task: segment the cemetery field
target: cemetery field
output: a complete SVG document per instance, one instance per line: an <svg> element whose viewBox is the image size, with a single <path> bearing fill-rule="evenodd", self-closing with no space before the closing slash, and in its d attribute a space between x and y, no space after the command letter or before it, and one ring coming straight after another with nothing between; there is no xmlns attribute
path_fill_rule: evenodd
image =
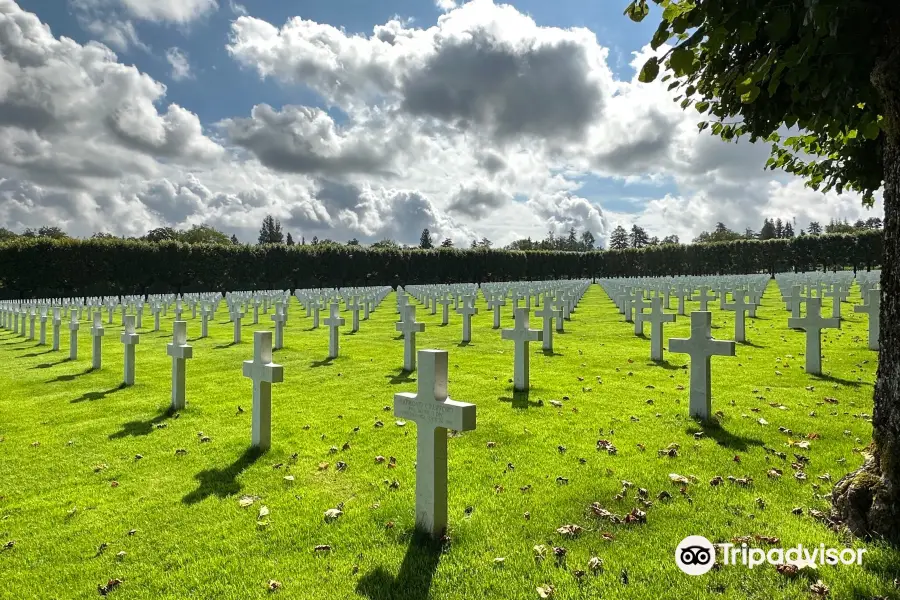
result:
<svg viewBox="0 0 900 600"><path fill-rule="evenodd" d="M900 551L843 538L809 513L829 510L832 483L862 463L861 451L871 440L872 393L878 354L866 348L866 318L844 303L842 329L823 331L823 377L804 373L804 332L791 330L776 285L771 281L755 318L747 318L747 343L737 344L737 356L712 358L713 407L719 425L697 423L688 416L688 355L666 352L664 363L651 362L649 338L637 337L599 286L591 285L561 334L554 332L554 354L531 343L530 392L512 393L513 345L492 328L492 315L479 296L470 345L460 345L461 318L453 313L447 326L420 305L415 318L427 325L417 347L449 350L449 397L477 405L477 428L449 439L449 540L428 545L414 537L416 425L393 416L393 394L416 391L416 374L402 374L403 342L396 331L395 295L390 293L354 335L342 327L340 357L328 362L328 328L311 329L312 321L293 297L281 348L273 360L284 367L284 381L272 385L272 448L266 453L251 452L251 381L242 376L242 361L253 359L253 330L274 329L268 313L254 327L245 316L242 343L232 344L232 325L221 308L210 323L208 339L198 339L201 320L185 312L194 357L187 361L187 408L169 414L172 364L165 351L173 330L171 307L158 333L145 313L136 354L136 386L121 389L123 350L119 312L105 331L102 369L92 372L88 322L82 320L78 360L68 362L68 329L64 327L59 353L3 330L0 338L0 598L98 598L98 586L119 578L110 598L337 598L408 599L539 598L538 588L559 598L815 598L809 586L820 578L834 598L900 598ZM790 578L771 567L724 566L696 578L680 572L674 560L675 547L689 534L724 543L740 536L771 536L780 540L750 540L755 547L865 547L862 565L819 566ZM717 300L710 304L715 339L733 339L734 312L721 311ZM637 508L647 522L617 523L596 515L591 503L622 517ZM689 316L666 325L665 338L690 336ZM805 482L794 478L796 454L808 459ZM501 328L512 328L512 312L505 306ZM582 528L575 537L557 531L567 524ZM598 439L614 444L616 454L598 448ZM326 523L325 512L336 507L343 514ZM673 474L691 479L687 485L672 483ZM831 316L831 299L824 299L822 313ZM850 299L860 302L855 284Z"/></svg>

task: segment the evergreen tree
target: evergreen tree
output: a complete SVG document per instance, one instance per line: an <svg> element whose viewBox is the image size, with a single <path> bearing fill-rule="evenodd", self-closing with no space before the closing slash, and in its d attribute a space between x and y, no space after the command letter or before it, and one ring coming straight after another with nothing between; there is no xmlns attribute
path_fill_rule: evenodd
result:
<svg viewBox="0 0 900 600"><path fill-rule="evenodd" d="M288 232L286 238L286 245L290 246L294 246L294 241L290 232Z"/></svg>
<svg viewBox="0 0 900 600"><path fill-rule="evenodd" d="M776 237L776 233L775 224L769 219L765 219L763 226L759 234L759 239L764 240L769 239L773 239Z"/></svg>
<svg viewBox="0 0 900 600"><path fill-rule="evenodd" d="M568 236L566 240L566 244L565 249L570 251L574 251L578 249L578 241L576 231L573 225L569 231Z"/></svg>
<svg viewBox="0 0 900 600"><path fill-rule="evenodd" d="M432 237L428 228L424 228L422 232L420 239L419 247L422 249L430 249L434 247Z"/></svg>
<svg viewBox="0 0 900 600"><path fill-rule="evenodd" d="M444 248L452 248L453 246L453 242L450 238L446 238L441 242L440 246Z"/></svg>
<svg viewBox="0 0 900 600"><path fill-rule="evenodd" d="M774 226L775 234L775 238L780 239L784 237L784 233L783 229L784 229L782 221L780 218L776 218Z"/></svg>
<svg viewBox="0 0 900 600"><path fill-rule="evenodd" d="M816 221L811 221L807 229L810 235L818 235L822 233L822 226Z"/></svg>
<svg viewBox="0 0 900 600"><path fill-rule="evenodd" d="M278 244L284 242L284 237L280 221L276 219L271 215L266 215L263 220L258 239L258 244Z"/></svg>
<svg viewBox="0 0 900 600"><path fill-rule="evenodd" d="M620 225L615 228L611 233L609 243L609 249L624 249L629 247L629 236L626 230Z"/></svg>
<svg viewBox="0 0 900 600"><path fill-rule="evenodd" d="M665 245L666 244L679 244L679 236L675 235L669 235L667 236L666 236L662 239L661 244Z"/></svg>
<svg viewBox="0 0 900 600"><path fill-rule="evenodd" d="M784 224L783 235L784 238L794 238L794 232L793 227L789 221Z"/></svg>
<svg viewBox="0 0 900 600"><path fill-rule="evenodd" d="M630 246L633 248L640 248L649 244L649 237L646 231L639 226L633 224L629 238Z"/></svg>
<svg viewBox="0 0 900 600"><path fill-rule="evenodd" d="M591 232L586 230L581 234L580 239L580 249L584 251L589 251L594 250L595 238Z"/></svg>
<svg viewBox="0 0 900 600"><path fill-rule="evenodd" d="M235 234L234 233L231 237L231 243L235 245L239 245L239 241Z"/></svg>

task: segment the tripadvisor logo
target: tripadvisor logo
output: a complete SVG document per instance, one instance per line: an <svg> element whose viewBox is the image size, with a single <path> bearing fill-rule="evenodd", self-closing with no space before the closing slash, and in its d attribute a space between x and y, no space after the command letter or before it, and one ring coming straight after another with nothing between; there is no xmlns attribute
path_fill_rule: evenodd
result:
<svg viewBox="0 0 900 600"><path fill-rule="evenodd" d="M810 548L800 544L791 548L771 548L767 549L752 547L745 543L740 544L726 543L714 544L702 536L688 536L679 543L675 551L675 562L681 570L690 575L701 575L711 570L716 561L716 545L719 548L723 565L728 566L741 564L750 569L766 563L776 565L788 563L798 565L834 565L839 564L850 565L854 564L861 565L863 555L867 549L838 548L826 548L824 544Z"/></svg>

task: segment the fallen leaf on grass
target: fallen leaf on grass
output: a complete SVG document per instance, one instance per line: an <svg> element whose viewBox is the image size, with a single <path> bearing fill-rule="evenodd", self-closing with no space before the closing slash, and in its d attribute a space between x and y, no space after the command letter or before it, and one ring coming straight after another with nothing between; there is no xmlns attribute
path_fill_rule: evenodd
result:
<svg viewBox="0 0 900 600"><path fill-rule="evenodd" d="M106 585L98 585L98 591L101 596L105 596L120 586L124 582L120 579L109 579Z"/></svg>

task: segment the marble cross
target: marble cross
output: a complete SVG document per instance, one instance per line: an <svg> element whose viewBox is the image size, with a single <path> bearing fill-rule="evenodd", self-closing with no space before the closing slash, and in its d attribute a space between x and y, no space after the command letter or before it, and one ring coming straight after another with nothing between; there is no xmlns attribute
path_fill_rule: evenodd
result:
<svg viewBox="0 0 900 600"><path fill-rule="evenodd" d="M634 310L634 335L643 335L643 309L651 307L651 303L646 300L642 292L637 294L632 303L632 306Z"/></svg>
<svg viewBox="0 0 900 600"><path fill-rule="evenodd" d="M125 315L124 331L120 334L120 340L124 346L124 377L123 381L124 385L129 386L134 385L135 377L135 347L139 342L139 335L135 331L135 317L132 315Z"/></svg>
<svg viewBox="0 0 900 600"><path fill-rule="evenodd" d="M472 316L478 313L478 308L474 306L475 297L471 295L467 295L462 298L463 306L456 309L456 312L463 316L462 343L469 343L471 340L471 326Z"/></svg>
<svg viewBox="0 0 900 600"><path fill-rule="evenodd" d="M669 351L675 353L687 353L690 357L690 415L705 420L709 419L711 414L711 356L735 356L735 341L716 340L711 337L711 313L706 311L696 311L691 313L691 338L673 338L669 340Z"/></svg>
<svg viewBox="0 0 900 600"><path fill-rule="evenodd" d="M553 319L561 312L557 309L554 309L549 302L545 300L542 307L533 314L542 319L543 326L542 329L542 350L553 352Z"/></svg>
<svg viewBox="0 0 900 600"><path fill-rule="evenodd" d="M275 323L274 350L280 350L283 346L283 340L284 326L286 318L283 305L280 301L275 303L275 310L274 314L270 315L270 319Z"/></svg>
<svg viewBox="0 0 900 600"><path fill-rule="evenodd" d="M530 362L529 341L542 341L543 331L529 329L529 310L524 308L517 308L514 314L514 328L501 331L502 340L510 340L514 342L514 391L527 391L529 386L529 368Z"/></svg>
<svg viewBox="0 0 900 600"><path fill-rule="evenodd" d="M345 324L345 319L339 316L339 302L332 302L330 309L330 316L324 320L324 324L329 327L329 350L328 359L338 358L339 353L339 328Z"/></svg>
<svg viewBox="0 0 900 600"><path fill-rule="evenodd" d="M422 350L418 352L420 366L417 379L417 393L398 393L394 395L394 414L398 417L413 421L417 424L416 485L416 525L436 538L444 535L448 522L448 439L447 430L467 431L476 429L476 405L451 400L448 395L448 352L440 350Z"/></svg>
<svg viewBox="0 0 900 600"><path fill-rule="evenodd" d="M805 299L802 295L802 285L793 285L791 289L792 290L790 295L784 295L783 300L785 301L787 310L791 310L791 318L800 318L800 313L801 303L805 301Z"/></svg>
<svg viewBox="0 0 900 600"><path fill-rule="evenodd" d="M60 307L53 307L52 326L52 351L58 351L60 347L60 328L61 324Z"/></svg>
<svg viewBox="0 0 900 600"><path fill-rule="evenodd" d="M651 301L651 312L642 316L642 322L645 321L651 324L651 360L656 361L663 361L663 331L664 323L676 321L676 315L664 312L662 307L663 301L661 297L654 297Z"/></svg>
<svg viewBox="0 0 900 600"><path fill-rule="evenodd" d="M187 321L174 321L173 326L173 341L167 345L167 355L172 357L171 411L184 409L186 402L186 387L185 383L186 373L186 360L192 358L192 346L187 344Z"/></svg>
<svg viewBox="0 0 900 600"><path fill-rule="evenodd" d="M104 329L101 320L101 314L99 311L94 313L93 325L91 329L92 342L92 370L98 370L101 368L102 358L102 338L104 334Z"/></svg>
<svg viewBox="0 0 900 600"><path fill-rule="evenodd" d="M283 366L272 362L272 331L255 331L254 336L254 360L243 362L243 376L252 379L253 385L251 440L252 446L267 451L271 445L271 418L272 384L283 382Z"/></svg>
<svg viewBox="0 0 900 600"><path fill-rule="evenodd" d="M734 334L735 342L746 342L745 331L745 313L749 307L754 303L745 301L748 296L748 292L744 290L735 290L733 293L734 302L730 304L725 303L725 310L731 311L735 311Z"/></svg>
<svg viewBox="0 0 900 600"><path fill-rule="evenodd" d="M78 345L78 332L80 325L77 315L79 311L73 310L71 312L71 319L68 326L70 333L70 339L69 360L73 361L77 359Z"/></svg>
<svg viewBox="0 0 900 600"><path fill-rule="evenodd" d="M871 350L879 350L880 324L880 304L881 290L875 289L868 289L868 300L867 304L854 306L854 312L859 313L865 313L869 315L868 324L868 348Z"/></svg>
<svg viewBox="0 0 900 600"><path fill-rule="evenodd" d="M444 326L448 325L449 319L449 305L453 302L449 297L444 296L437 303L442 305L442 316L441 325Z"/></svg>
<svg viewBox="0 0 900 600"><path fill-rule="evenodd" d="M237 344L241 342L241 321L243 316L243 312L238 304L234 304L230 314L233 324L233 343Z"/></svg>
<svg viewBox="0 0 900 600"><path fill-rule="evenodd" d="M416 322L415 317L416 305L405 305L405 313L402 320L395 324L396 330L402 333L404 337L404 357L403 370L409 372L415 371L416 367L416 333L424 332L425 324L420 322Z"/></svg>
<svg viewBox="0 0 900 600"><path fill-rule="evenodd" d="M700 311L704 312L708 310L708 303L716 299L717 297L715 293L709 294L710 290L709 286L705 285L701 285L699 288L699 293L698 300L700 304Z"/></svg>
<svg viewBox="0 0 900 600"><path fill-rule="evenodd" d="M40 316L39 339L39 343L38 345L42 346L46 345L46 337L47 323L48 317L46 313L46 309L42 307Z"/></svg>
<svg viewBox="0 0 900 600"><path fill-rule="evenodd" d="M564 333L564 317L566 302L563 293L558 293L553 301L553 305L556 312L556 321L555 328L558 333Z"/></svg>
<svg viewBox="0 0 900 600"><path fill-rule="evenodd" d="M686 301L692 301L692 289L688 288L680 288L676 291L676 295L678 299L678 310L677 314L682 316L686 316L685 307Z"/></svg>
<svg viewBox="0 0 900 600"><path fill-rule="evenodd" d="M500 307L505 305L506 301L504 297L497 295L492 295L490 299L488 299L487 304L488 310L493 310L493 322L492 329L500 329Z"/></svg>
<svg viewBox="0 0 900 600"><path fill-rule="evenodd" d="M203 339L208 337L208 323L210 316L211 311L205 304L201 306L201 329L200 338Z"/></svg>
<svg viewBox="0 0 900 600"><path fill-rule="evenodd" d="M351 333L355 333L359 331L360 313L362 306L359 302L359 298L357 296L353 296L352 301L348 303L348 309L352 312L351 329Z"/></svg>
<svg viewBox="0 0 900 600"><path fill-rule="evenodd" d="M811 374L821 374L821 331L825 328L840 328L840 319L830 318L822 318L820 313L821 309L821 297L809 297L806 299L807 309L806 317L800 318L789 318L788 327L795 329L803 329L806 333L806 347L805 351L806 373Z"/></svg>
<svg viewBox="0 0 900 600"><path fill-rule="evenodd" d="M842 294L839 284L834 283L821 294L823 298L832 298L832 318L841 319L841 298Z"/></svg>

